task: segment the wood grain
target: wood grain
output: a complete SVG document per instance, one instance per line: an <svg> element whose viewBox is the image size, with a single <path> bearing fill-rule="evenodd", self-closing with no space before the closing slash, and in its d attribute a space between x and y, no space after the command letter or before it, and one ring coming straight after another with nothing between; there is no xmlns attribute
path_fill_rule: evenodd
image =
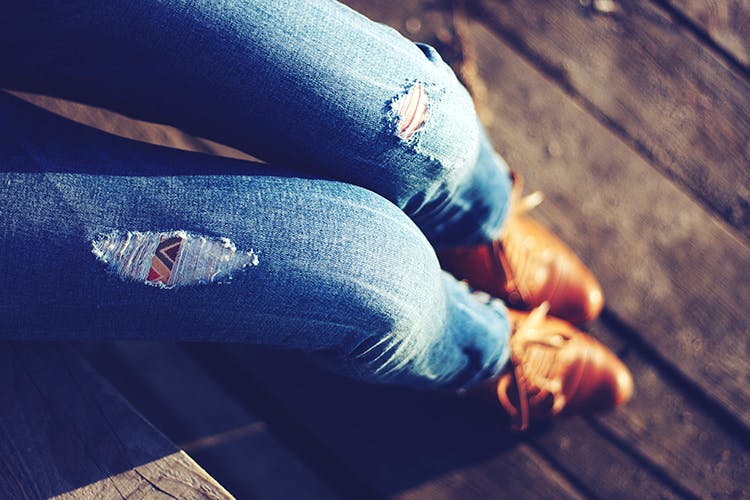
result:
<svg viewBox="0 0 750 500"><path fill-rule="evenodd" d="M528 189L542 189L547 199L534 213L574 248L593 269L603 285L609 309L641 335L668 362L750 428L750 371L747 364L750 345L747 305L750 301L750 248L676 186L657 173L642 157L573 101L520 56L475 23L475 32L485 80L492 91L488 102L494 114L491 136L512 167L526 174Z"/></svg>
<svg viewBox="0 0 750 500"><path fill-rule="evenodd" d="M264 401L267 411L276 414L278 423L297 436L320 461L327 461L337 468L342 481L349 476L356 498L373 498L409 496L413 498L490 498L502 491L511 498L579 498L580 494L553 466L507 430L507 425L498 414L472 400L458 401L455 396L425 393L407 389L358 383L327 373L302 356L239 345L203 345L195 352L235 395L252 406Z"/></svg>
<svg viewBox="0 0 750 500"><path fill-rule="evenodd" d="M137 499L166 498L192 499L214 499L233 498L226 492L221 493L212 485L208 486L203 483L205 479L211 477L204 473L202 477L196 475L196 463L183 451L178 451L152 462L143 464L134 470L136 475L129 471L123 472L76 489L53 497L60 500L118 498Z"/></svg>
<svg viewBox="0 0 750 500"><path fill-rule="evenodd" d="M87 359L152 423L164 432L170 440L185 450L217 480L239 498L283 499L296 498L324 499L337 498L334 494L299 457L294 454L272 433L267 423L234 398L213 378L212 374L201 367L176 344L149 342L119 342L115 343L91 343L81 347Z"/></svg>
<svg viewBox="0 0 750 500"><path fill-rule="evenodd" d="M633 400L619 410L597 416L593 421L596 427L604 430L606 435L615 437L624 452L642 457L653 467L670 478L677 486L682 496L693 496L701 498L743 498L750 494L750 486L746 479L750 475L749 442L747 434L730 427L709 408L703 404L666 370L657 363L636 343L629 341L626 333L617 331L617 326L601 320L594 326L594 335L617 351L626 353L625 361L633 373L636 390Z"/></svg>
<svg viewBox="0 0 750 500"><path fill-rule="evenodd" d="M1 343L0 348L0 469L0 491L11 498L44 498L60 495L70 498L140 498L166 496L177 498L232 498L227 491L132 409L122 397L76 355L61 345L36 343L25 344Z"/></svg>
<svg viewBox="0 0 750 500"><path fill-rule="evenodd" d="M746 0L666 0L668 4L679 10L715 42L747 69L750 69L750 1Z"/></svg>
<svg viewBox="0 0 750 500"><path fill-rule="evenodd" d="M610 14L599 14L572 1L558 0L535 2L521 0L483 1L472 4L474 14L532 60L536 66L562 86L602 123L612 130L661 171L677 182L746 236L750 238L750 181L747 149L750 142L750 82L727 66L685 29L650 2L616 2L617 10Z"/></svg>

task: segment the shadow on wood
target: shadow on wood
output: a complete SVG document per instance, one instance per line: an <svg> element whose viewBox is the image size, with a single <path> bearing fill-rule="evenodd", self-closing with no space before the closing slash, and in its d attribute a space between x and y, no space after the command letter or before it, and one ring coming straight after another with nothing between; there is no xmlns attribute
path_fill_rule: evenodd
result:
<svg viewBox="0 0 750 500"><path fill-rule="evenodd" d="M451 394L422 393L409 389L364 384L330 374L299 355L242 345L190 344L189 351L220 376L222 383L260 414L276 432L297 443L297 451L310 463L314 463L327 481L337 485L340 492L361 498L367 491L374 496L402 494L429 482L435 494L494 494L502 486L509 492L523 488L527 494L535 492L541 495L576 495L553 470L547 471L517 435L511 433L499 412L472 399L458 400ZM493 461L493 470L508 472L495 477L472 473L472 465Z"/></svg>
<svg viewBox="0 0 750 500"><path fill-rule="evenodd" d="M229 494L196 464L139 415L119 394L73 352L60 344L38 343L0 343L0 490L4 498L45 498L75 491L76 495L98 498L112 495L145 497L159 493L181 498L205 497L216 498L230 498Z"/></svg>

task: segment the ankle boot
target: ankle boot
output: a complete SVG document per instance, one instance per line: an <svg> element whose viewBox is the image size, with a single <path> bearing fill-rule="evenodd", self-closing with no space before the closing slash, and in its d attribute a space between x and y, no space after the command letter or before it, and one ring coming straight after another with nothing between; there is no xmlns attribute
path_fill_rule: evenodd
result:
<svg viewBox="0 0 750 500"><path fill-rule="evenodd" d="M526 430L531 422L548 419L558 415L574 413L588 413L612 408L628 401L633 394L633 381L629 370L615 354L602 344L565 321L547 316L548 306L546 302L531 312L509 311L513 331L510 341L510 359L508 367L496 378L481 384L471 391L486 398L496 399L511 419L511 425L514 430Z"/></svg>
<svg viewBox="0 0 750 500"><path fill-rule="evenodd" d="M604 300L600 285L592 273L566 245L540 224L527 216L526 212L541 202L541 194L537 192L524 198L520 197L522 183L519 175L513 175L514 183L510 212L501 236L496 240L480 245L465 247L456 247L438 252L438 256L444 269L460 279L465 280L474 288L483 290L503 300L515 309L528 310L548 301L551 314L577 324L585 323L596 318L603 308Z"/></svg>

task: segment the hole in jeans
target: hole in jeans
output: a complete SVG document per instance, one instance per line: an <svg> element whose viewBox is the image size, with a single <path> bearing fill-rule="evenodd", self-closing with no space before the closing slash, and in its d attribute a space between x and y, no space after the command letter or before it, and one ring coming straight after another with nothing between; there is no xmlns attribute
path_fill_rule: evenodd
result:
<svg viewBox="0 0 750 500"><path fill-rule="evenodd" d="M427 112L428 100L427 94L422 84L416 83L409 89L407 93L398 98L394 103L394 109L399 118L397 125L397 136L405 140L410 138L419 128L423 126L428 116Z"/></svg>
<svg viewBox="0 0 750 500"><path fill-rule="evenodd" d="M211 238L180 231L161 232L113 231L101 234L92 243L92 252L98 259L106 264L123 280L134 281L162 288L172 288L189 285L229 282L237 272L258 264L258 257L252 250L239 252L233 242L226 238Z"/></svg>

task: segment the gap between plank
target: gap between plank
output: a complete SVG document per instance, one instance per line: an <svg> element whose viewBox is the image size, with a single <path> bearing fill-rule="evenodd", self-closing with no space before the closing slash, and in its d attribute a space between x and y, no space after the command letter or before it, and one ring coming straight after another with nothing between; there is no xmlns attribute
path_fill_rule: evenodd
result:
<svg viewBox="0 0 750 500"><path fill-rule="evenodd" d="M583 94L577 90L561 70L550 63L542 56L525 44L516 36L506 30L503 26L492 20L491 16L485 15L484 8L481 4L470 6L468 11L475 22L481 23L496 36L503 40L511 49L522 57L538 70L543 77L560 87L572 100L587 112L606 129L612 133L644 160L660 175L689 195L692 200L718 222L723 229L733 238L740 242L746 247L750 247L750 233L746 234L741 228L735 227L721 208L684 181L675 173L663 166L644 144L626 131L621 125L611 118Z"/></svg>

